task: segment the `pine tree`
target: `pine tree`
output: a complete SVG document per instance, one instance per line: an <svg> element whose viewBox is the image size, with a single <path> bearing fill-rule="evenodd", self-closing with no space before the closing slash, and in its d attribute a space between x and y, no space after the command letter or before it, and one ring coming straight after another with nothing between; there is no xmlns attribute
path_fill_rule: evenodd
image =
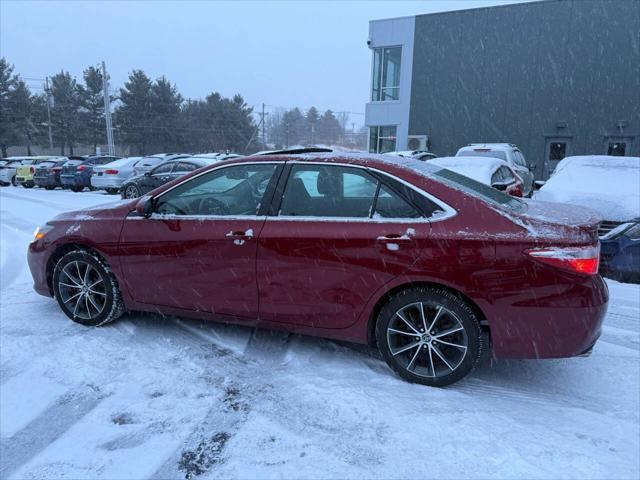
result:
<svg viewBox="0 0 640 480"><path fill-rule="evenodd" d="M15 141L15 132L11 120L10 93L15 83L15 78L13 75L13 66L9 65L3 56L0 60L0 146L3 158L7 156L7 148Z"/></svg>
<svg viewBox="0 0 640 480"><path fill-rule="evenodd" d="M106 143L106 134L103 83L103 77L102 73L98 67L91 66L84 70L83 75L84 84L79 86L80 100L83 111L81 116L83 127L82 137L85 142L93 146L95 152L98 145Z"/></svg>
<svg viewBox="0 0 640 480"><path fill-rule="evenodd" d="M178 129L180 121L181 106L183 102L183 98L178 92L176 86L171 84L164 76L156 80L151 89L152 143L164 152L176 151L181 143L181 133Z"/></svg>
<svg viewBox="0 0 640 480"><path fill-rule="evenodd" d="M76 80L67 72L62 71L51 78L51 95L53 98L53 107L51 110L52 127L54 135L54 142L60 146L61 155L65 155L65 146L69 147L69 152L72 156L75 143L81 138L81 121L79 117L80 103L81 105L80 92Z"/></svg>
<svg viewBox="0 0 640 480"><path fill-rule="evenodd" d="M131 146L135 146L139 155L148 154L147 149L152 141L152 82L142 70L132 70L124 87L120 91L119 99L121 104L116 111L117 126L120 132L120 141Z"/></svg>

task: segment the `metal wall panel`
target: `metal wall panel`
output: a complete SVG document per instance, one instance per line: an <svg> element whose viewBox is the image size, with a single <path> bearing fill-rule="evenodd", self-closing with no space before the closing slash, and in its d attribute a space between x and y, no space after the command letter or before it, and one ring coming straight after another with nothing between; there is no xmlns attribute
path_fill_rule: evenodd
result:
<svg viewBox="0 0 640 480"><path fill-rule="evenodd" d="M518 144L540 178L544 176L545 147L549 138L567 138L571 154L603 154L607 136L633 137L630 154L640 156L640 0L550 0L540 2L416 16L409 135L429 134L433 152L442 155L453 155L459 147L472 142L509 142Z"/></svg>

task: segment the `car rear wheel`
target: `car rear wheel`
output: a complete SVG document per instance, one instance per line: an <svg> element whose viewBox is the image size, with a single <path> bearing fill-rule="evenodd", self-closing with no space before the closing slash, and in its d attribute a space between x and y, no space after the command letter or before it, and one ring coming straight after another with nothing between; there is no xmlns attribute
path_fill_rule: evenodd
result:
<svg viewBox="0 0 640 480"><path fill-rule="evenodd" d="M14 187L18 185L17 184L16 176L13 176L11 180L11 183Z"/></svg>
<svg viewBox="0 0 640 480"><path fill-rule="evenodd" d="M114 188L107 188L106 191L108 194L113 195L114 195L118 193L118 189Z"/></svg>
<svg viewBox="0 0 640 480"><path fill-rule="evenodd" d="M23 182L22 185L24 188L28 188L29 189L34 187L34 184L27 182Z"/></svg>
<svg viewBox="0 0 640 480"><path fill-rule="evenodd" d="M481 331L477 317L468 305L458 296L447 290L429 287L421 287L402 291L394 296L381 310L376 326L376 338L378 346L387 364L400 376L408 381L438 387L449 385L465 377L476 365L480 357L482 340Z"/></svg>
<svg viewBox="0 0 640 480"><path fill-rule="evenodd" d="M131 199L140 197L140 191L138 187L134 184L129 184L124 188L124 192L123 197L126 199Z"/></svg>
<svg viewBox="0 0 640 480"><path fill-rule="evenodd" d="M46 186L45 189L48 190L53 190L56 188L53 186Z"/></svg>
<svg viewBox="0 0 640 480"><path fill-rule="evenodd" d="M119 318L124 311L124 306L117 281L107 264L100 257L85 250L76 250L64 255L55 266L53 274L53 285L54 295L61 309L71 320L86 326L100 326Z"/></svg>
<svg viewBox="0 0 640 480"><path fill-rule="evenodd" d="M72 186L71 189L72 191L77 193L78 192L82 192L84 189L84 187L82 186Z"/></svg>

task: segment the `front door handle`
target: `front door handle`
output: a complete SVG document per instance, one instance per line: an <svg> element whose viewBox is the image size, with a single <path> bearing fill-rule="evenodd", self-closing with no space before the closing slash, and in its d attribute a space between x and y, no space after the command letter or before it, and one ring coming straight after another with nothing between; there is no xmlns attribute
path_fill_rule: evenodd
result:
<svg viewBox="0 0 640 480"><path fill-rule="evenodd" d="M238 238L249 239L253 238L253 229L249 229L245 231L232 231L228 232L225 236L229 238Z"/></svg>

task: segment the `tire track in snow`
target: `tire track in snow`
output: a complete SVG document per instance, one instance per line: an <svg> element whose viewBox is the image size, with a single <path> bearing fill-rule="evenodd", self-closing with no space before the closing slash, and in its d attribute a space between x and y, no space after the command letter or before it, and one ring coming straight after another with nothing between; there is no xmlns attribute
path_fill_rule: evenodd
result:
<svg viewBox="0 0 640 480"><path fill-rule="evenodd" d="M96 386L87 385L87 386L69 392L61 397L50 407L25 427L10 437L4 437L0 439L0 478L7 478L20 467L45 449L65 432L81 418L93 409L104 397Z"/></svg>

